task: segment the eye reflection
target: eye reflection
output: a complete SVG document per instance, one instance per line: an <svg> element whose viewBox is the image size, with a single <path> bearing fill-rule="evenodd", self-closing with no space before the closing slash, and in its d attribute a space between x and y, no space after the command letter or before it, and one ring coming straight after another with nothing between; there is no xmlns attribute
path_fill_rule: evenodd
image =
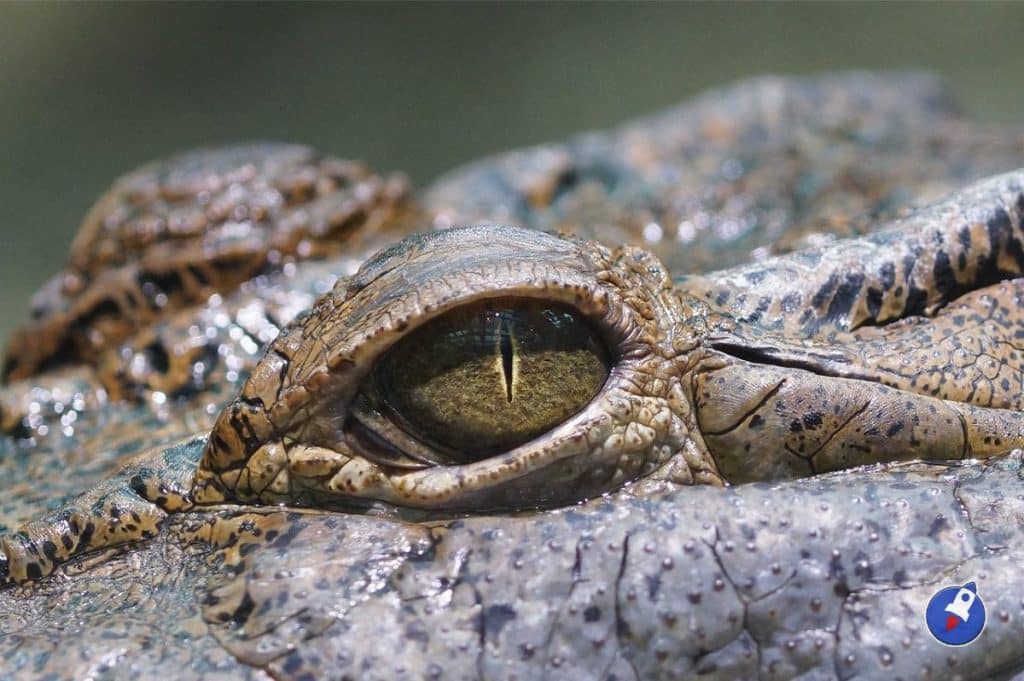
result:
<svg viewBox="0 0 1024 681"><path fill-rule="evenodd" d="M419 460L428 458L435 462L466 463L507 451L539 436L581 410L601 389L609 373L608 354L598 335L571 308L531 299L504 298L488 300L458 308L421 327L396 343L377 365L360 397L360 402L398 427L380 429L374 434ZM410 448L393 436L398 429L416 441ZM424 444L437 452L430 457L416 456Z"/></svg>

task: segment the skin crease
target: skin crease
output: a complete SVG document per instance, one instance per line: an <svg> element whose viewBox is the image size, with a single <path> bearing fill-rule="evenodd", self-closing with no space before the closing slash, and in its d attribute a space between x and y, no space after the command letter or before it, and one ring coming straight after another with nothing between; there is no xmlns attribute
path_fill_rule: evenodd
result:
<svg viewBox="0 0 1024 681"><path fill-rule="evenodd" d="M9 374L39 366L49 370L0 391L1 459L8 485L1 532L0 654L13 676L156 676L173 667L185 677L274 678L689 678L1008 677L1024 668L1018 642L1024 633L1021 469L1019 383L1022 175L1020 136L975 131L953 114L929 77L854 75L752 81L614 131L499 157L444 177L418 197L353 189L388 185L365 170L340 181L345 163L286 146L198 152L122 179L91 213L66 271L40 294L40 316L29 325L68 340L88 365L47 358L53 346L14 346ZM599 393L563 424L507 452L458 465L402 467L371 430L386 425L358 411L364 383L395 343L467 303L508 297L557 303L575 311L607 347L612 369ZM244 283L210 265L200 294L188 286L182 262L154 256L201 192L211 203L204 216L256 214L255 225L289 247L246 251L260 276ZM971 647L944 649L923 628L924 605L936 588L976 580L990 615L986 630ZM491 209L529 228L561 227L579 238L491 224L400 238L423 227L496 221ZM178 247L219 257L247 234L212 226L212 251L189 233ZM103 261L110 244L154 233L156 251L139 242L137 264ZM421 457L437 454L404 429L399 442ZM163 292L167 314L139 311ZM834 242L815 234L824 226L848 238ZM347 191L375 200L354 210Z"/></svg>

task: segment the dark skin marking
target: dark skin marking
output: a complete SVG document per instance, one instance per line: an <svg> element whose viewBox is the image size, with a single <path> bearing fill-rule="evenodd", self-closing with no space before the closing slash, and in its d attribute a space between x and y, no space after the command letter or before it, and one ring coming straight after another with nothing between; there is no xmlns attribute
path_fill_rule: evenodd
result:
<svg viewBox="0 0 1024 681"><path fill-rule="evenodd" d="M860 273L852 273L846 277L836 289L831 301L825 318L830 322L849 314L860 293L864 283L864 275Z"/></svg>
<svg viewBox="0 0 1024 681"><path fill-rule="evenodd" d="M816 292L811 301L812 306L816 308L822 308L832 295L839 283L839 279L838 275L832 274L821 288Z"/></svg>
<svg viewBox="0 0 1024 681"><path fill-rule="evenodd" d="M879 270L879 276L883 291L887 291L891 289L895 282L895 267L893 263L889 262L882 265Z"/></svg>
<svg viewBox="0 0 1024 681"><path fill-rule="evenodd" d="M781 304L782 308L785 312L793 312L797 310L802 302L802 298L799 293L794 292L794 293L789 294L783 299Z"/></svg>
<svg viewBox="0 0 1024 681"><path fill-rule="evenodd" d="M911 284L908 289L905 307L905 314L910 315L920 315L926 312L928 292Z"/></svg>
<svg viewBox="0 0 1024 681"><path fill-rule="evenodd" d="M482 615L484 628L488 635L496 639L505 625L509 622L515 620L517 616L516 611L511 606L504 604L497 604L486 607Z"/></svg>
<svg viewBox="0 0 1024 681"><path fill-rule="evenodd" d="M866 299L866 303L869 313L872 318L878 318L881 311L882 299L882 291L877 288L871 287L867 289Z"/></svg>
<svg viewBox="0 0 1024 681"><path fill-rule="evenodd" d="M947 295L952 294L958 287L954 272L952 268L948 253L944 250L940 250L935 254L934 275L935 286Z"/></svg>

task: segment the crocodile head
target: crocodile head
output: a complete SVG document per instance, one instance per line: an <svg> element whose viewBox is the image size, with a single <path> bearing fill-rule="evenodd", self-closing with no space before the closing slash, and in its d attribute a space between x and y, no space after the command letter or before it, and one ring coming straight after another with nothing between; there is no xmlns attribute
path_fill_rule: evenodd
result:
<svg viewBox="0 0 1024 681"><path fill-rule="evenodd" d="M1014 674L1022 668L1021 459L1007 450L1020 444L1020 305L1022 182L1019 171L973 181L1022 164L1012 133L977 133L945 108L931 78L857 76L754 81L622 129L491 160L442 179L417 200L361 169L289 147L201 152L130 175L91 215L66 273L41 294L35 318L13 347L8 377L36 375L0 390L1 460L8 482L0 544L2 654L16 672L84 677L100 670L287 678L366 676L647 678L829 675L912 676L950 665L984 674ZM924 606L936 588L972 581L987 604L990 623L976 643L956 650L944 648L923 627ZM530 228L573 230L575 237L492 224L502 218ZM825 225L846 239L814 235Z"/></svg>

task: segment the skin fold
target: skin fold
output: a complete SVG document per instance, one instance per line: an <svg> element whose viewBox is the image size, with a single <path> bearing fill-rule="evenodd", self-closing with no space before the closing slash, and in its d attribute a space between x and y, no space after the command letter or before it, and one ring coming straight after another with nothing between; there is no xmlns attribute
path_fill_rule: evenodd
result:
<svg viewBox="0 0 1024 681"><path fill-rule="evenodd" d="M0 511L0 660L13 677L120 677L302 678L1010 678L1024 670L1024 571L1021 473L1024 232L1024 137L1012 131L981 131L957 116L936 81L918 74L847 74L804 79L757 78L610 131L495 157L457 170L415 195L400 180L299 147L268 145L194 152L147 166L119 180L89 213L66 268L38 293L30 322L11 342L0 398L0 459L6 488ZM987 628L971 646L945 648L924 627L924 605L938 588L974 580L987 605ZM427 390L425 403L392 394L408 384L411 396L454 352L481 367ZM512 433L505 439L448 436L446 422L477 403L483 429ZM570 415L537 432L520 400L547 400Z"/></svg>

